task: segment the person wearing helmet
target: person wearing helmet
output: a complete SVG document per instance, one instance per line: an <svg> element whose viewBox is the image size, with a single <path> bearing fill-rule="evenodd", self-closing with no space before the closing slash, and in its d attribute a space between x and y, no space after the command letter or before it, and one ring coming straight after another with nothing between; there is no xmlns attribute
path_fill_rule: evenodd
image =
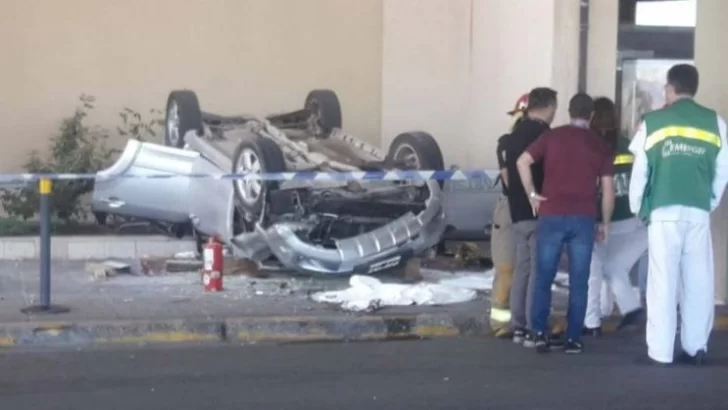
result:
<svg viewBox="0 0 728 410"><path fill-rule="evenodd" d="M507 196L508 182L508 176L505 159L505 140L511 133L507 133L499 138L496 150L499 170L499 175L497 181L501 181L502 194L498 201L493 214L493 227L491 237L491 254L495 269L490 316L490 325L495 336L499 338L510 338L509 324L511 319L511 313L509 307L509 298L515 259L515 251L511 228L512 223ZM525 114L528 103L528 93L518 99L513 110L507 113L514 120L511 130L525 118Z"/></svg>

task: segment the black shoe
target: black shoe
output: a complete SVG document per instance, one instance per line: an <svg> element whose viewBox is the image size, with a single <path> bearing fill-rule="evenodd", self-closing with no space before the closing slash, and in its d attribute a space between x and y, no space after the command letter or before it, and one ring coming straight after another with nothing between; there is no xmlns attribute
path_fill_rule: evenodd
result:
<svg viewBox="0 0 728 410"><path fill-rule="evenodd" d="M523 344L524 340L526 336L526 331L522 329L517 329L513 331L512 342L518 344Z"/></svg>
<svg viewBox="0 0 728 410"><path fill-rule="evenodd" d="M552 349L559 348L563 348L566 342L564 335L560 333L561 334L555 334L548 338L549 346Z"/></svg>
<svg viewBox="0 0 728 410"><path fill-rule="evenodd" d="M649 356L649 355L645 354L643 355L638 357L635 362L636 364L645 366L662 367L669 367L673 365L670 363L665 363L657 361L653 359Z"/></svg>
<svg viewBox="0 0 728 410"><path fill-rule="evenodd" d="M643 324L645 319L645 312L643 308L639 308L635 310L626 314L622 319L618 325L616 330L621 330L627 327L639 326Z"/></svg>
<svg viewBox="0 0 728 410"><path fill-rule="evenodd" d="M536 335L532 332L528 332L527 331L523 342L523 346L527 348L532 348L536 347L536 339L537 335Z"/></svg>
<svg viewBox="0 0 728 410"><path fill-rule="evenodd" d="M577 340L570 339L566 341L566 342L563 349L565 354L579 354L583 352L583 344L582 342Z"/></svg>
<svg viewBox="0 0 728 410"><path fill-rule="evenodd" d="M602 329L601 327L591 328L585 326L582 331L582 335L587 336L589 336L598 337L602 335Z"/></svg>
<svg viewBox="0 0 728 410"><path fill-rule="evenodd" d="M549 338L543 333L537 333L533 338L533 342L537 352L541 354L550 352L551 346Z"/></svg>
<svg viewBox="0 0 728 410"><path fill-rule="evenodd" d="M681 363L697 366L702 366L706 364L706 355L707 357L706 351L701 349L693 356L689 355L688 353L684 352L677 358L677 361Z"/></svg>

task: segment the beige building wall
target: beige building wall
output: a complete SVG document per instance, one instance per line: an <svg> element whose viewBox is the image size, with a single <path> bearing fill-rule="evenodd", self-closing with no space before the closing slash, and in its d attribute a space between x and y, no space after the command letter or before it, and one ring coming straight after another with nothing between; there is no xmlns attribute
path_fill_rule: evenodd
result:
<svg viewBox="0 0 728 410"><path fill-rule="evenodd" d="M616 91L616 78L618 39L618 24L619 2L612 0L590 0L590 18L587 69L587 92L595 96L603 96L614 99Z"/></svg>
<svg viewBox="0 0 728 410"><path fill-rule="evenodd" d="M382 131L384 144L389 143L397 133L409 128L418 128L432 133L441 143L448 165L456 164L464 168L495 167L495 145L497 138L510 127L510 118L506 115L520 95L537 86L551 86L559 91L562 102L567 100L577 89L579 13L579 0L384 0L384 36L382 82ZM563 107L559 113L559 121L566 121L566 111Z"/></svg>
<svg viewBox="0 0 728 410"><path fill-rule="evenodd" d="M540 84L558 89L562 103L558 121L566 121L566 101L576 90L578 62L579 0L225 0L153 1L129 0L115 5L93 0L7 0L0 18L1 50L7 62L0 83L7 109L0 110L0 132L9 142L0 155L0 172L17 171L29 149L43 148L63 117L71 114L81 92L96 96L98 109L90 121L114 128L119 122L117 114L124 106L146 113L150 108L162 109L168 92L178 87L196 90L206 111L234 114L241 112L265 113L297 109L310 88L334 88L343 102L345 128L355 135L386 146L398 133L418 128L430 132L441 142L447 163L468 167L494 167L494 141L511 125L506 113L521 94ZM613 94L616 53L616 1L592 0L589 64L589 91Z"/></svg>
<svg viewBox="0 0 728 410"><path fill-rule="evenodd" d="M381 93L382 43L382 0L127 0L120 2L92 0L4 0L0 20L0 53L3 57L3 70L0 82L3 103L0 112L0 130L4 143L0 158L0 172L17 171L29 149L44 148L63 117L71 114L81 92L97 96L98 110L92 122L112 127L118 124L117 112L126 106L145 113L151 108L163 109L169 90L187 87L198 92L204 110L226 114L279 112L301 108L307 91L314 88L331 88L338 93L343 106L345 127L354 134L379 144Z"/></svg>
<svg viewBox="0 0 728 410"><path fill-rule="evenodd" d="M385 147L401 132L415 129L430 132L440 143L447 163L464 161L467 156L467 148L463 146L469 141L470 58L472 45L471 34L471 0L384 0L382 91L382 142Z"/></svg>
<svg viewBox="0 0 728 410"><path fill-rule="evenodd" d="M725 68L728 63L728 49L718 45L721 40L728 38L728 28L725 24L725 18L728 14L728 2L721 0L698 0L697 5L697 18L695 38L695 62L700 72L700 85L697 99L702 103L717 110L724 118L728 119L728 85ZM728 238L726 234L728 230L728 200L724 194L721 205L712 218L712 224L716 277L716 300L724 304L726 300L728 265Z"/></svg>

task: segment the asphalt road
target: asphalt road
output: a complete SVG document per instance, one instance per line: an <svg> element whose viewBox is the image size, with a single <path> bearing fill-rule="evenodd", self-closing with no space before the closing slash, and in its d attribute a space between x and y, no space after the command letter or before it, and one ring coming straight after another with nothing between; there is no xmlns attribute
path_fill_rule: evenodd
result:
<svg viewBox="0 0 728 410"><path fill-rule="evenodd" d="M712 364L702 368L681 367L665 369L640 366L633 361L641 349L641 338L605 338L587 345L588 351L579 357L555 352L545 357L503 341L476 339L377 343L288 345L284 346L195 346L168 348L132 348L117 350L35 352L13 352L0 355L0 409L106 410L121 409L181 410L192 409L311 409L322 410L397 409L581 409L728 409L728 335L714 338L711 352Z"/></svg>

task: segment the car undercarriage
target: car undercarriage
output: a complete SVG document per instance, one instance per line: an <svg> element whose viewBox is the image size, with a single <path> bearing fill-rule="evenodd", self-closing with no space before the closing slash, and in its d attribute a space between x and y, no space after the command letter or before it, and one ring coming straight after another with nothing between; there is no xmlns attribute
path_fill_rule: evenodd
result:
<svg viewBox="0 0 728 410"><path fill-rule="evenodd" d="M439 243L445 229L440 181L408 181L367 179L365 171L413 170L440 170L444 168L442 153L434 137L420 131L403 133L395 138L386 153L342 131L341 109L337 96L330 90L313 90L307 97L302 110L259 118L252 116L224 116L202 112L196 94L188 89L170 93L166 113L164 145L130 140L118 162L100 174L94 190L93 205L96 213L111 213L170 223L192 223L199 245L210 235L219 238L236 257L259 261L275 260L286 268L309 272L334 274L371 273L395 267ZM229 174L286 174L294 177L279 180L259 179L228 179L219 177ZM160 173L181 176L173 179L109 179L114 173L130 175ZM341 180L335 176L340 172L359 173L361 180ZM202 173L211 177L182 178Z"/></svg>

